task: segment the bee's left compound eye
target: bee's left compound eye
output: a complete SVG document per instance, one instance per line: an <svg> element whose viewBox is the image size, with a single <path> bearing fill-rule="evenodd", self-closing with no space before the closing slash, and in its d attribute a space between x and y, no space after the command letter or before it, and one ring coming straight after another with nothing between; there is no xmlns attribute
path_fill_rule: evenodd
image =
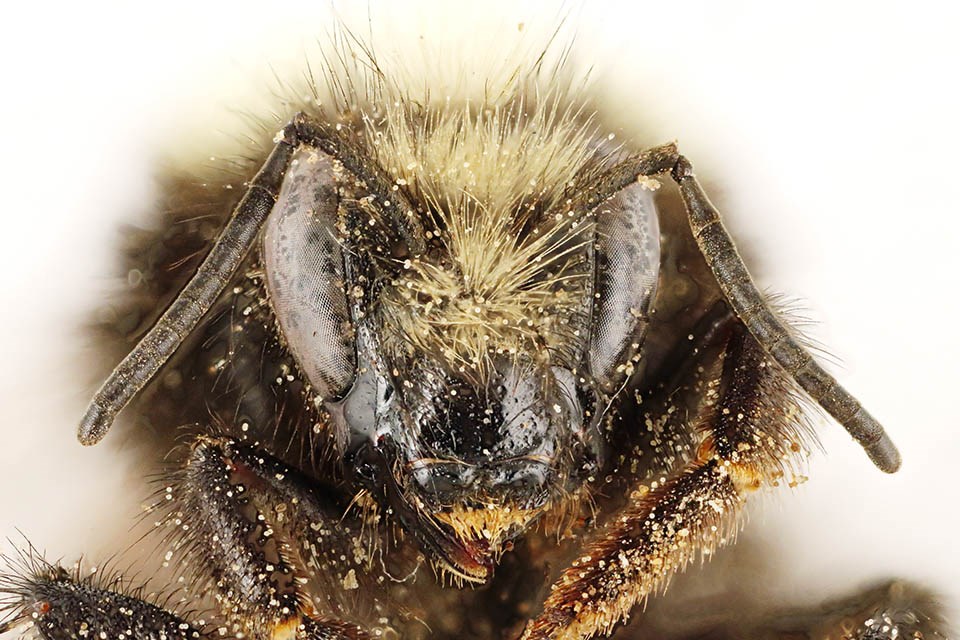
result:
<svg viewBox="0 0 960 640"><path fill-rule="evenodd" d="M622 384L622 365L629 360L643 340L649 318L649 311L657 286L660 262L659 225L653 193L638 182L623 189L597 208L597 300L593 311L589 366L594 382L607 391L612 391Z"/></svg>
<svg viewBox="0 0 960 640"><path fill-rule="evenodd" d="M299 366L321 398L325 400L340 399L349 389L356 373L356 356L354 334L347 298L344 259L338 231L338 198L336 169L330 157L316 149L302 148L294 156L283 182L277 202L265 225L262 248L268 295L282 335Z"/></svg>

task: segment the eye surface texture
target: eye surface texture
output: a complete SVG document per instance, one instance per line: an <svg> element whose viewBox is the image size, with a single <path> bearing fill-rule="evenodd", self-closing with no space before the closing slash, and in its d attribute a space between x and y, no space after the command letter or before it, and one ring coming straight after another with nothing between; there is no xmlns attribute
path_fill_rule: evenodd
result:
<svg viewBox="0 0 960 640"><path fill-rule="evenodd" d="M330 156L305 146L296 154L283 182L277 203L267 221L263 233L263 258L268 294L280 331L300 367L323 400L339 399L348 389L356 372L356 355L350 311L347 300L345 267L338 227L338 201L335 169Z"/></svg>
<svg viewBox="0 0 960 640"><path fill-rule="evenodd" d="M653 194L647 185L638 183L623 189L596 209L597 238L596 242L597 256L596 300L594 304L590 350L590 370L595 381L603 387L608 387L615 382L616 368L631 358L642 341L651 303L655 295L660 262L659 227Z"/></svg>

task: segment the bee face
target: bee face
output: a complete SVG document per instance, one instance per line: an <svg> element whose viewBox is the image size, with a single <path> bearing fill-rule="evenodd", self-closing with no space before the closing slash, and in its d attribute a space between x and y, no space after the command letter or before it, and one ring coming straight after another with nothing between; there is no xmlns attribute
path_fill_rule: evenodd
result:
<svg viewBox="0 0 960 640"><path fill-rule="evenodd" d="M520 191L505 198L502 168L488 169L492 175L468 174L438 189L428 169L389 172L391 158L364 157L360 176L334 155L304 145L295 154L263 233L262 254L267 290L280 335L311 386L316 401L328 410L337 440L345 452L373 451L386 471L394 508L408 511L413 530L430 530L427 541L451 570L470 579L484 579L502 545L531 525L544 511L575 495L602 452L595 426L639 350L659 268L656 212L649 191L635 183L595 206L576 205L585 186ZM598 150L582 159L587 176L611 161ZM437 143L429 133L406 152L424 156L424 148ZM476 127L476 136L504 135L498 128ZM468 149L492 143L483 139L458 143ZM423 117L442 130L443 113ZM425 195L439 192L468 194L444 199Z"/></svg>

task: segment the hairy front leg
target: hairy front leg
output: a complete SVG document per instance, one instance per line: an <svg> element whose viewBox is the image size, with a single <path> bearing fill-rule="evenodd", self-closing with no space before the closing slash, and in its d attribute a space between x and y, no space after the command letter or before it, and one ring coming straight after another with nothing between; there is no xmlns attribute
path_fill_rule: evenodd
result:
<svg viewBox="0 0 960 640"><path fill-rule="evenodd" d="M185 556L194 590L212 593L223 615L247 637L282 640L297 638L324 639L366 638L367 634L357 626L339 621L349 608L344 602L322 597L360 588L369 568L368 550L359 544L361 533L342 520L343 508L327 498L309 478L257 448L226 438L201 437L194 443L183 467L162 492L161 504L170 503L158 525L167 528L171 555Z"/></svg>
<svg viewBox="0 0 960 640"><path fill-rule="evenodd" d="M356 640L371 637L360 626L344 621L357 607L358 591L370 591L371 548L363 545L363 534L342 518L343 509L307 476L254 447L226 438L200 437L193 443L185 462L160 492L157 526L165 535L166 560L180 565L189 589L181 594L143 598L144 591L117 573L81 575L79 569L69 570L46 561L32 546L7 559L7 571L0 573L0 633L25 624L46 640L105 638L120 640L187 640L192 638L233 636L264 640ZM194 624L169 605L174 595L193 612L213 603L218 607L228 626Z"/></svg>
<svg viewBox="0 0 960 640"><path fill-rule="evenodd" d="M611 519L553 586L540 615L526 626L524 640L555 638L585 638L608 633L642 600L665 589L672 575L698 557L704 558L736 535L745 495L766 483L777 484L800 464L808 435L792 379L770 359L742 325L734 325L726 338L719 374L707 384L707 399L698 416L699 443L690 461L671 477L634 489L625 508Z"/></svg>
<svg viewBox="0 0 960 640"><path fill-rule="evenodd" d="M79 568L67 569L55 563L48 562L29 544L15 555L5 558L7 566L0 578L0 633L20 627L38 637L48 640L75 640L79 638L100 638L140 640L189 640L205 637L200 627L195 626L178 613L170 609L168 604L143 600L128 581L117 575L95 573L81 575Z"/></svg>

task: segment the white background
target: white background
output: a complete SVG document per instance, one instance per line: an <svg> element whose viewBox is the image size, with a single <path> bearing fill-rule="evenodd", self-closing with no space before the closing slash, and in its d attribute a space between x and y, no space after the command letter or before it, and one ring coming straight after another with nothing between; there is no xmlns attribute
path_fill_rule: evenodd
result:
<svg viewBox="0 0 960 640"><path fill-rule="evenodd" d="M808 484L757 503L746 536L764 541L775 560L765 589L788 601L809 602L893 575L914 579L941 590L957 616L960 611L960 554L956 549L958 429L957 411L960 217L955 186L960 148L958 76L960 16L949 2L902 3L851 3L700 3L586 2L566 7L577 30L578 58L594 65L614 126L630 126L642 144L677 139L724 210L733 234L756 262L761 285L800 297L819 324L812 332L844 364L832 370L888 428L904 455L904 469L893 477L879 473L836 424L824 422L819 431L828 454L814 458ZM146 492L131 439L110 438L98 448L82 449L73 438L92 383L80 325L99 304L114 275L119 223L149 221L152 173L161 157L186 144L202 156L217 130L237 131L226 110L246 107L245 97L265 86L265 68L300 59L330 22L326 2L276 2L271 9L240 3L150 3L151 9L47 3L6 10L0 29L1 257L5 292L0 327L0 534L15 537L17 527L53 556L103 558L120 546ZM411 33L496 56L518 25L552 24L563 9L556 4L488 1L426 11L427 4L370 2L372 15L394 26L398 48Z"/></svg>

